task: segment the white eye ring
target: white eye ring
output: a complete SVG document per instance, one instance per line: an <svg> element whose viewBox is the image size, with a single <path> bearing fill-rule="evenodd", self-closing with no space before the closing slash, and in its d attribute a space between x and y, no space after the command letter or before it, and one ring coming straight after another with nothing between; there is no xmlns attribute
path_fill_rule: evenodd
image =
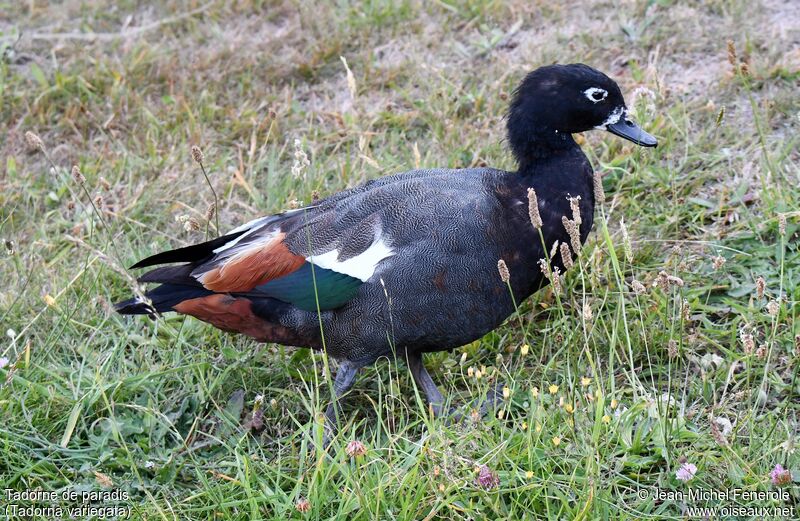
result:
<svg viewBox="0 0 800 521"><path fill-rule="evenodd" d="M591 102L596 103L605 100L608 95L607 91L601 88L591 87L584 91L584 94Z"/></svg>

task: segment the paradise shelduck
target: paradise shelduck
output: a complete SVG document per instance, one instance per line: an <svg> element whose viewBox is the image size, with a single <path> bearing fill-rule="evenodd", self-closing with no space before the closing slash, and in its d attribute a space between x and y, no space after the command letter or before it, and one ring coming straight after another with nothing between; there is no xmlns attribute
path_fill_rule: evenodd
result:
<svg viewBox="0 0 800 521"><path fill-rule="evenodd" d="M161 253L138 262L133 268L179 263L146 272L139 281L162 284L146 293L149 300L132 299L116 304L121 314L152 314L172 311L190 315L226 331L241 333L261 341L324 350L339 362L333 385L337 399L352 387L358 370L384 356L404 357L416 383L425 394L435 414L441 414L445 400L422 363L422 353L453 349L480 338L500 325L516 309L512 298L519 302L551 282L554 271L565 272L591 229L595 202L593 168L571 134L601 128L647 148L658 143L631 120L618 85L606 75L584 64L542 66L528 74L515 92L507 117L508 142L519 167L515 172L484 168L414 170L372 180L306 207L253 220L214 240ZM335 423L336 399L327 409L328 425Z"/></svg>

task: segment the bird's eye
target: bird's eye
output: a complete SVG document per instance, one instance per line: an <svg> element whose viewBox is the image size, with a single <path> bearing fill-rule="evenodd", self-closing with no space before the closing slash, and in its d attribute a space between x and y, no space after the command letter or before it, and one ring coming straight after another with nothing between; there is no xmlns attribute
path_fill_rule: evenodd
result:
<svg viewBox="0 0 800 521"><path fill-rule="evenodd" d="M594 103L597 103L604 100L607 97L608 93L607 91L601 88L596 87L592 87L585 90L584 94L588 99Z"/></svg>

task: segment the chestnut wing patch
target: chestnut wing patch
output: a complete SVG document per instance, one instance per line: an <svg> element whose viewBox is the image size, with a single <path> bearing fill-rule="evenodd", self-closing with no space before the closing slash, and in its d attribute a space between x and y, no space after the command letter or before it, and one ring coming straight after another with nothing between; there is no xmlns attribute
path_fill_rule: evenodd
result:
<svg viewBox="0 0 800 521"><path fill-rule="evenodd" d="M291 253L283 241L285 233L275 231L241 245L227 250L208 264L201 265L191 273L206 289L219 292L246 292L273 279L289 274L300 268L307 261L304 257Z"/></svg>

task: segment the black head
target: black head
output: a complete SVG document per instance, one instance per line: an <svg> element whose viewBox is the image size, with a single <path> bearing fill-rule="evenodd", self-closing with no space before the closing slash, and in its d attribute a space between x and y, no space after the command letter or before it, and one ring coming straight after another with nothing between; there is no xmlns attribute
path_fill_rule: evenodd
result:
<svg viewBox="0 0 800 521"><path fill-rule="evenodd" d="M529 155L543 148L548 149L570 146L574 143L570 134L595 129L607 130L639 145L651 147L657 144L655 138L640 128L629 118L625 101L617 84L602 72L582 64L544 66L529 73L515 92L510 108L507 121L509 140L515 155L521 162Z"/></svg>

